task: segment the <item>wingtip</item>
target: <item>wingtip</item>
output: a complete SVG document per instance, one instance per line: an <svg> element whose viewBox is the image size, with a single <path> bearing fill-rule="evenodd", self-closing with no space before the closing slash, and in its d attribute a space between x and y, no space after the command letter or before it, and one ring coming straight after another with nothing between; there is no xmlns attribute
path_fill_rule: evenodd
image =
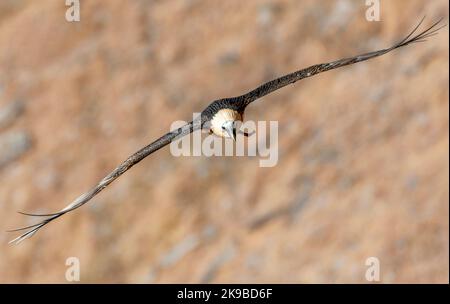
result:
<svg viewBox="0 0 450 304"><path fill-rule="evenodd" d="M42 224L38 225L37 226L22 234L7 243L10 244L17 245L26 239L27 239L33 236L41 227L45 225L45 224L40 223Z"/></svg>
<svg viewBox="0 0 450 304"><path fill-rule="evenodd" d="M14 239L9 241L8 244L11 245L17 245L21 242L17 240L19 239L17 238L16 238Z"/></svg>
<svg viewBox="0 0 450 304"><path fill-rule="evenodd" d="M48 217L57 215L57 214L61 212L56 213L40 214L29 213L20 211L18 211L16 212L22 215L36 217Z"/></svg>
<svg viewBox="0 0 450 304"><path fill-rule="evenodd" d="M17 245L22 242L25 238L21 236L19 236L15 238L14 239L9 241L8 244L13 245Z"/></svg>

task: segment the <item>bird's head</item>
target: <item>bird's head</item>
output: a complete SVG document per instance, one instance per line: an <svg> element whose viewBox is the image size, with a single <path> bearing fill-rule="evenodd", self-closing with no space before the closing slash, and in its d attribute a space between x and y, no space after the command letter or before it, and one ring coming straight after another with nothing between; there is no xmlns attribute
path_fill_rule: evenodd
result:
<svg viewBox="0 0 450 304"><path fill-rule="evenodd" d="M236 139L236 135L238 126L238 122L242 122L243 117L240 113L234 110L228 109L220 109L214 116L211 121L211 131L216 135L222 137Z"/></svg>
<svg viewBox="0 0 450 304"><path fill-rule="evenodd" d="M232 140L236 140L236 126L235 121L231 120L230 120L223 122L221 129L222 127L222 132L225 136L223 137L228 137L234 139Z"/></svg>

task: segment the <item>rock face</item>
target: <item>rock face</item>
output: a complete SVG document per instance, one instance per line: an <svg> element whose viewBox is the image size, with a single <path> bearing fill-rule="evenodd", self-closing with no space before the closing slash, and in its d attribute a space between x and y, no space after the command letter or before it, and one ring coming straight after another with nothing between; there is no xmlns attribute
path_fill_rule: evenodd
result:
<svg viewBox="0 0 450 304"><path fill-rule="evenodd" d="M29 150L31 146L31 141L30 137L27 132L21 131L23 132L12 132L4 134L0 134L0 147L3 147L0 151L0 169L8 164L13 161L19 158Z"/></svg>
<svg viewBox="0 0 450 304"><path fill-rule="evenodd" d="M279 160L273 168L260 168L256 157L173 157L166 147L125 174L88 205L56 221L17 247L6 245L12 234L0 234L0 282L65 282L66 258L79 257L82 282L321 282L366 282L367 258L377 257L381 266L381 282L448 282L449 201L448 26L438 36L370 61L315 76L270 95L248 108L245 119L279 121ZM425 12L428 24L448 11L448 1L382 1L381 22L366 22L364 1L252 1L81 1L81 22L66 22L64 1L15 1L0 2L0 46L0 73L0 221L4 230L33 223L17 215L16 211L55 212L98 181L130 154L168 130L173 121L189 119L214 99L239 95L272 78L303 67L385 47L407 34ZM10 104L13 100L26 100L26 111Z"/></svg>
<svg viewBox="0 0 450 304"><path fill-rule="evenodd" d="M21 101L13 101L15 102L11 102L4 107L0 108L0 130L8 127L14 123L17 119L23 112L24 108L24 103Z"/></svg>

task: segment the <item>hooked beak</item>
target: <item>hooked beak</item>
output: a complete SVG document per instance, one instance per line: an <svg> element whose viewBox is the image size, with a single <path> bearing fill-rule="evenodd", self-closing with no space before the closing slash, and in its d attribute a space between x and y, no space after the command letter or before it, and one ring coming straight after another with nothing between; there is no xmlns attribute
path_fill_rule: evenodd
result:
<svg viewBox="0 0 450 304"><path fill-rule="evenodd" d="M229 121L224 124L224 126L225 130L231 139L232 138L235 142L236 140L236 128L234 127L234 123L233 121Z"/></svg>

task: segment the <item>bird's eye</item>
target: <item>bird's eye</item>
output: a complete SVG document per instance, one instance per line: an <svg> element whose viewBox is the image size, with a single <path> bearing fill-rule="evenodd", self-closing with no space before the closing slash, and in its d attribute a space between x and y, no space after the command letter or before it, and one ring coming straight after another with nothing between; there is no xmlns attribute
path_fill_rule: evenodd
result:
<svg viewBox="0 0 450 304"><path fill-rule="evenodd" d="M222 130L225 130L226 129L225 126L222 126Z"/></svg>

